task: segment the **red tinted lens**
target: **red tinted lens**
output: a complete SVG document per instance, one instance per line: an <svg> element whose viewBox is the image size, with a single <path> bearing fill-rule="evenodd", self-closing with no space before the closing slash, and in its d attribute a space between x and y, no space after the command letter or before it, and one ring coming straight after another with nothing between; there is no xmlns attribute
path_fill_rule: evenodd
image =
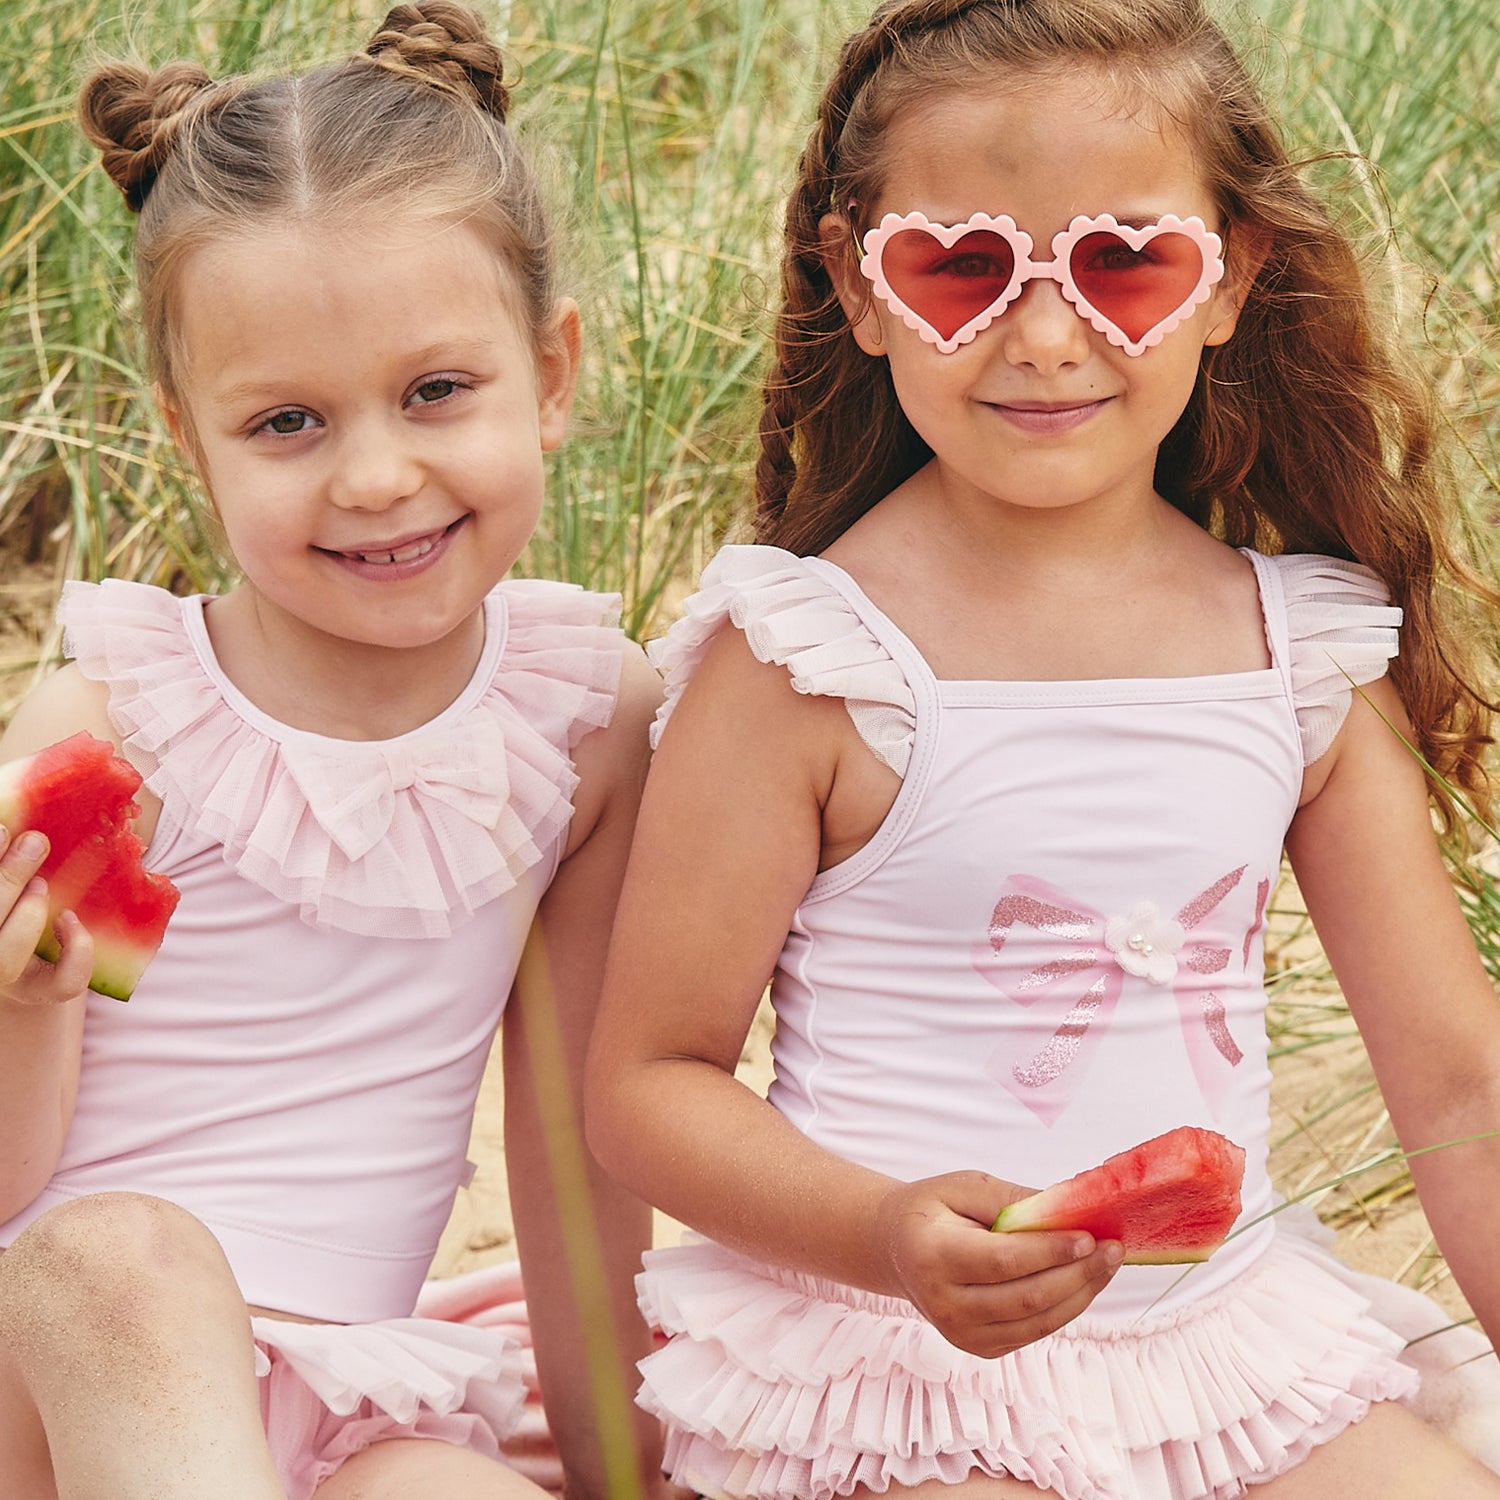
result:
<svg viewBox="0 0 1500 1500"><path fill-rule="evenodd" d="M1015 264L1014 251L1004 236L989 230L971 230L949 248L924 229L905 229L884 242L880 263L887 283L904 304L923 319L947 339L999 299L1011 281Z"/></svg>
<svg viewBox="0 0 1500 1500"><path fill-rule="evenodd" d="M1203 254L1198 244L1186 235L1169 232L1157 234L1136 251L1112 231L1099 231L1086 235L1073 246L1068 263L1074 285L1088 302L1133 341L1138 341L1192 297L1203 273Z"/></svg>

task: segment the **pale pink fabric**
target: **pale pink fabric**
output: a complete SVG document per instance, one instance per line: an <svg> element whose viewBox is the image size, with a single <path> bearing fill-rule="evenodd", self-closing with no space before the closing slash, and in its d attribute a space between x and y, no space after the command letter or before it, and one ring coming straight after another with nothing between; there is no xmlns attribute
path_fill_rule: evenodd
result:
<svg viewBox="0 0 1500 1500"><path fill-rule="evenodd" d="M916 727L913 694L900 669L848 603L810 570L805 559L773 547L731 545L723 548L704 571L699 590L685 602L683 619L649 649L666 682L666 695L653 727L654 744L707 647L726 621L741 630L758 660L785 666L797 692L842 698L863 738L878 757L904 775ZM1306 764L1325 754L1346 714L1352 685L1363 685L1382 675L1395 650L1401 611L1389 605L1387 592L1376 576L1360 565L1314 555L1290 554L1260 560L1277 571L1285 600L1296 711Z"/></svg>
<svg viewBox="0 0 1500 1500"><path fill-rule="evenodd" d="M299 908L307 920L348 933L401 938L445 937L546 859L569 821L574 777L567 751L612 714L619 671L618 633L611 627L616 605L571 586L536 579L505 582L486 601L486 655L468 690L432 722L396 739L364 743L335 740L279 725L250 704L219 671L203 622L205 597L179 599L143 584L113 580L65 586L60 612L67 652L87 675L110 685L110 714L168 820L190 838L222 846L223 858L244 877Z"/></svg>
<svg viewBox="0 0 1500 1500"><path fill-rule="evenodd" d="M272 1456L291 1500L304 1500L347 1459L380 1441L416 1436L469 1448L489 1458L502 1458L501 1442L520 1422L526 1395L520 1351L505 1335L416 1318L361 1325L300 1324L258 1317L252 1321L262 1415Z"/></svg>
<svg viewBox="0 0 1500 1500"><path fill-rule="evenodd" d="M476 1092L534 913L557 864L571 813L572 746L612 715L622 657L614 600L559 583L503 582L487 600L484 652L471 682L448 709L414 733L374 745L332 741L277 725L240 698L215 662L202 617L214 604L128 583L69 586L62 607L68 642L83 672L109 685L111 713L164 808L146 862L175 881L182 895L164 944L129 1004L90 998L77 1108L56 1172L36 1201L0 1229L1 1245L52 1204L108 1189L152 1194L182 1205L213 1230L249 1303L342 1324L409 1317L462 1178Z"/></svg>
<svg viewBox="0 0 1500 1500"><path fill-rule="evenodd" d="M1059 1333L1000 1359L984 1360L955 1349L906 1302L759 1265L711 1243L651 1253L641 1281L643 1310L677 1338L644 1362L643 1404L669 1423L668 1466L677 1481L719 1494L802 1500L929 1481L960 1482L973 1471L1024 1479L1071 1500L1182 1500L1239 1495L1246 1480L1270 1480L1365 1414L1372 1402L1408 1395L1418 1380L1397 1358L1403 1341L1365 1314L1365 1300L1339 1282L1294 1236L1281 1236L1245 1278L1175 1313L1122 1320L1084 1315Z"/></svg>
<svg viewBox="0 0 1500 1500"><path fill-rule="evenodd" d="M769 1269L708 1243L653 1253L639 1282L644 1309L674 1337L643 1364L642 1403L666 1420L678 1480L766 1500L805 1500L980 1471L1026 1477L1073 1500L1177 1500L1230 1494L1279 1472L1384 1399L1411 1395L1418 1376L1398 1358L1404 1345L1323 1248L1276 1230L1267 1167L1269 1078L1262 978L1264 914L1307 761L1326 750L1356 683L1377 678L1396 649L1396 613L1367 571L1328 559L1247 557L1256 572L1271 666L1256 671L1184 678L1043 682L944 681L840 568L769 548L726 548L656 656L675 702L718 629L740 627L757 658L784 665L800 690L876 702L890 712L877 754L905 772L891 811L864 849L816 877L796 912L773 978L775 1076L769 1099L794 1126L834 1153L905 1181L970 1167L1040 1188L1181 1124L1217 1128L1247 1150L1243 1216L1235 1234L1204 1266L1125 1268L1069 1330L996 1362L962 1356L905 1304Z"/></svg>
<svg viewBox="0 0 1500 1500"><path fill-rule="evenodd" d="M665 677L666 696L653 725L653 745L657 743L681 691L726 620L743 632L758 660L787 667L794 689L802 694L842 698L867 744L884 762L903 775L909 759L915 718L913 694L897 664L844 601L811 572L801 558L778 549L759 546L725 546L705 570L699 590L684 603L684 615L666 636L650 644L651 659Z"/></svg>
<svg viewBox="0 0 1500 1500"><path fill-rule="evenodd" d="M416 1306L419 1315L466 1325L506 1339L514 1345L524 1384L524 1404L515 1423L501 1445L503 1461L543 1488L560 1495L563 1488L563 1469L542 1405L528 1311L518 1263L504 1260L481 1269L426 1284Z"/></svg>
<svg viewBox="0 0 1500 1500"><path fill-rule="evenodd" d="M253 1319L262 1414L272 1455L290 1500L305 1500L348 1459L382 1440L416 1437L462 1446L506 1464L553 1494L562 1494L563 1471L542 1410L520 1270L516 1261L506 1261L450 1280L430 1282L423 1288L415 1317L359 1327L293 1324L266 1318Z"/></svg>

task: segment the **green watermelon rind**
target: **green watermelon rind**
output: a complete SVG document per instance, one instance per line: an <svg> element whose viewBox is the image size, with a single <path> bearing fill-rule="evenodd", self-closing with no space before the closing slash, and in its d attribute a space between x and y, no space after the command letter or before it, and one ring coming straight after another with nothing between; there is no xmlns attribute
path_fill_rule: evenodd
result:
<svg viewBox="0 0 1500 1500"><path fill-rule="evenodd" d="M1204 1199L1217 1227L1205 1236L1168 1238L1159 1230L1151 1232L1149 1243L1131 1242L1132 1229L1121 1236L1125 1265L1165 1265L1202 1263L1223 1243L1240 1213L1239 1191L1243 1173L1244 1151L1221 1134L1198 1127L1181 1127L1109 1158L1106 1162L1005 1207L991 1226L997 1232L1088 1230L1103 1238L1116 1237L1097 1230L1098 1216L1107 1211L1119 1218L1115 1204L1162 1195Z"/></svg>
<svg viewBox="0 0 1500 1500"><path fill-rule="evenodd" d="M88 985L89 990L106 998L128 1003L155 950L154 946L149 953L143 953L140 945L113 944L94 935L91 930L90 936L94 938L94 964ZM61 948L50 923L34 951L43 961L55 963L61 957Z"/></svg>

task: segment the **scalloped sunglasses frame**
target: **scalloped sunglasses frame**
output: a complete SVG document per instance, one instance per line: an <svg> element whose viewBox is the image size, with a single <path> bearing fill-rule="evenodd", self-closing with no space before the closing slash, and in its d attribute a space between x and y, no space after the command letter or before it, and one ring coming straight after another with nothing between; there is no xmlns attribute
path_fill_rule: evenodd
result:
<svg viewBox="0 0 1500 1500"><path fill-rule="evenodd" d="M1000 317L1033 278L1048 278L1059 282L1063 296L1092 327L1128 355L1139 356L1181 325L1210 295L1224 275L1223 241L1198 218L1169 215L1141 227L1119 223L1112 214L1078 215L1051 240L1052 260L1032 260L1033 239L1009 217L977 212L958 225L935 223L919 210L900 215L888 213L862 237L860 269L882 301L912 329L944 355L956 352ZM977 277L965 296L938 288L919 262L934 253L920 241L935 240L939 257L974 235L995 236L1006 245L1011 270L998 295L989 296ZM1083 247L1124 248L1137 255L1163 236L1173 241L1160 260L1135 263L1158 268L1152 286L1108 285L1110 275L1074 265ZM975 241L974 255L993 241Z"/></svg>

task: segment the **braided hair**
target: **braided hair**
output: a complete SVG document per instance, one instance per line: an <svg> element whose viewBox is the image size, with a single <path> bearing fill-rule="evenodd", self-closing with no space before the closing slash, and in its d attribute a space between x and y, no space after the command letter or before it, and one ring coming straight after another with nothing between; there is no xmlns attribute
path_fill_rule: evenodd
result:
<svg viewBox="0 0 1500 1500"><path fill-rule="evenodd" d="M863 175L849 163L844 137L857 103L907 39L956 22L981 0L913 0L880 7L867 27L846 40L798 165L798 176L787 206L781 280L782 304L776 326L774 359L764 384L755 485L758 537L800 552L818 552L880 498L924 464L931 452L900 410L885 361L866 358L856 346L824 258L822 225L826 215L844 212ZM818 498L816 505L786 513L793 490ZM856 446L838 440L844 431L862 434Z"/></svg>
<svg viewBox="0 0 1500 1500"><path fill-rule="evenodd" d="M176 61L151 70L126 62L107 63L86 80L80 99L80 122L131 210L137 214L136 264L149 371L165 395L180 406L183 359L172 314L172 294L184 258L206 242L271 226L356 224L373 212L467 224L489 242L506 268L534 343L544 340L555 300L551 239L536 179L505 123L510 104L502 57L477 14L454 0L418 0L393 7L363 51L341 63L298 76L213 80L195 63Z"/></svg>
<svg viewBox="0 0 1500 1500"><path fill-rule="evenodd" d="M860 351L827 266L830 256L845 255L844 284L860 288L853 250L881 193L889 124L905 108L968 88L994 88L1084 64L1096 68L1187 138L1226 230L1231 269L1240 246L1265 248L1232 339L1205 352L1189 406L1158 452L1155 487L1171 504L1230 543L1273 552L1314 551L1361 562L1381 576L1407 621L1393 676L1429 764L1483 809L1489 795L1482 754L1490 741L1490 714L1466 600L1500 601L1460 552L1456 490L1439 448L1433 398L1377 322L1358 254L1286 156L1272 117L1223 33L1192 0L887 0L845 44L822 98L788 204L774 358L764 386L755 488L757 539L804 554L818 553L932 456L901 410L885 360ZM1447 787L1433 783L1439 810L1451 827L1455 806Z"/></svg>

